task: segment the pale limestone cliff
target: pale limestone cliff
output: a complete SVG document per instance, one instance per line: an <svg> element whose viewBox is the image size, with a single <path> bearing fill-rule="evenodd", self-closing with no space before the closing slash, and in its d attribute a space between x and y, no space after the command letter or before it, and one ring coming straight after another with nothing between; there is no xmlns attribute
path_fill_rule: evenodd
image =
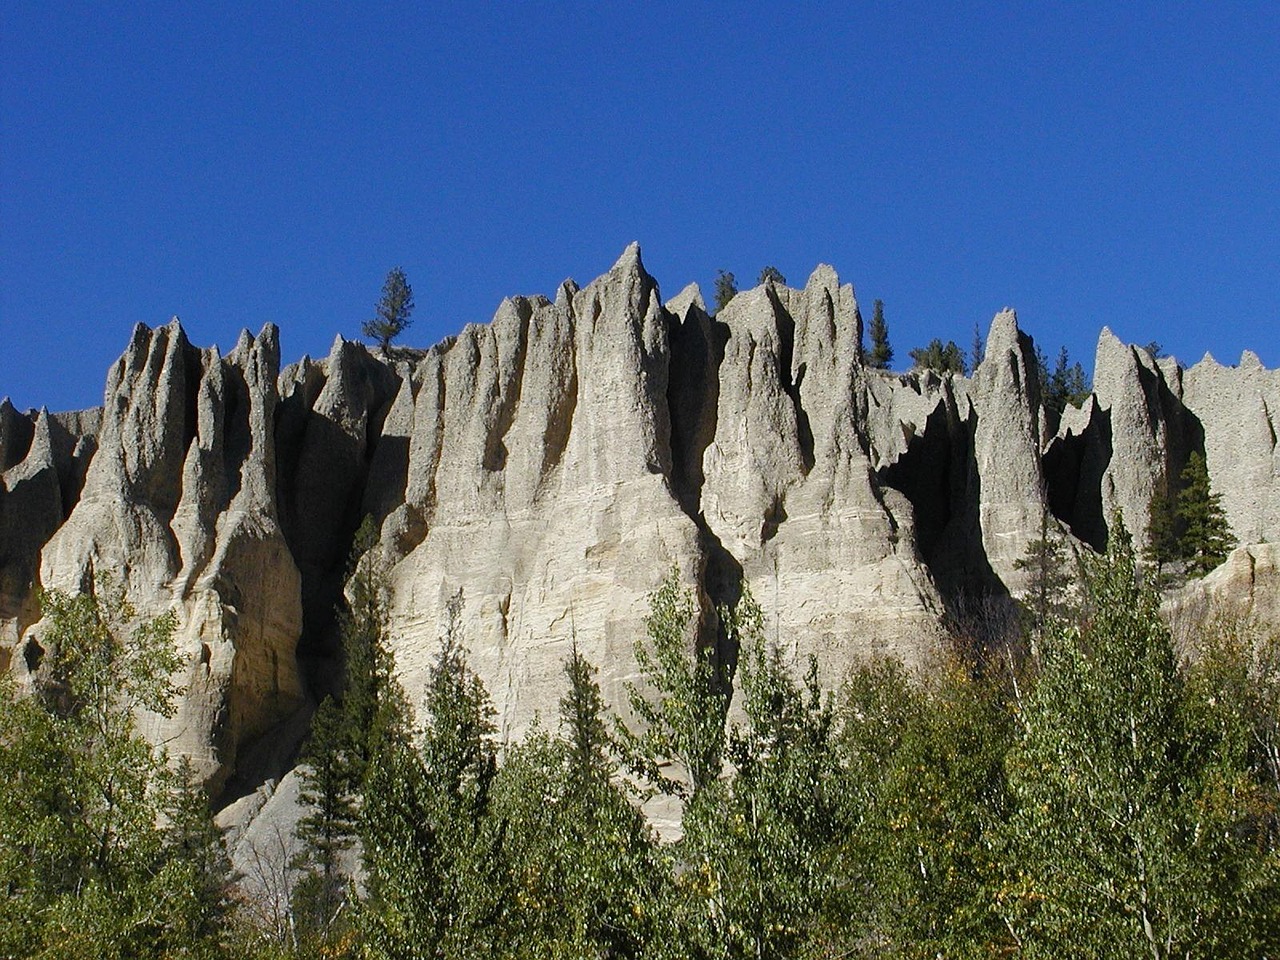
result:
<svg viewBox="0 0 1280 960"><path fill-rule="evenodd" d="M1223 509L1240 543L1280 542L1280 447L1277 443L1277 432L1280 427L1280 370L1265 370L1255 354L1246 350L1237 367L1224 367L1208 356L1183 374L1181 398L1198 439L1202 437L1206 461L1214 490L1222 494Z"/></svg>
<svg viewBox="0 0 1280 960"><path fill-rule="evenodd" d="M800 290L770 283L742 293L714 317L693 285L665 303L633 245L605 275L582 288L567 280L555 296L504 300L491 323L472 326L428 350L377 353L338 337L328 357L281 368L276 329L244 336L227 356L190 345L178 325L137 330L109 377L102 410L75 414L21 413L0 403L0 622L5 660L19 673L36 664L40 631L36 588L84 589L103 571L123 581L142 613L177 612L185 692L175 721L144 718L148 733L193 758L212 784L247 798L261 779L285 774L311 703L341 685L335 620L355 528L372 515L391 592L391 635L399 674L415 705L449 615L494 699L503 736L518 736L538 713L550 720L564 685L560 666L573 641L599 667L606 696L617 705L636 672L633 645L643 633L648 594L672 567L697 598L698 620L689 642L710 645L725 666L735 661L714 611L749 587L765 612L767 634L794 664L815 654L830 685L862 658L888 654L928 671L947 650L947 626L977 601L1003 600L1022 589L1016 563L1046 520L1074 535L1072 549L1105 546L1115 510L1142 541L1151 491L1177 478L1191 451L1202 449L1236 535L1245 544L1280 541L1279 376L1248 355L1236 369L1207 360L1187 371L1101 334L1093 398L1053 419L1042 408L1034 347L1009 310L994 317L983 362L972 377L868 370L861 361L861 321L853 289L821 265ZM1266 612L1272 546L1247 547L1204 587L1252 597L1250 610Z"/></svg>
<svg viewBox="0 0 1280 960"><path fill-rule="evenodd" d="M37 579L42 586L67 591L88 590L99 575L119 580L142 616L173 610L179 615L178 644L187 664L177 680L184 690L175 719L142 718L149 735L188 757L217 785L231 772L239 746L262 734L304 703L295 650L301 627L298 572L276 521L274 450L275 382L280 353L275 328L268 326L256 340L246 335L227 358L191 346L176 322L153 331L140 326L108 378L98 444L76 504L42 550ZM39 638L39 623L30 632Z"/></svg>

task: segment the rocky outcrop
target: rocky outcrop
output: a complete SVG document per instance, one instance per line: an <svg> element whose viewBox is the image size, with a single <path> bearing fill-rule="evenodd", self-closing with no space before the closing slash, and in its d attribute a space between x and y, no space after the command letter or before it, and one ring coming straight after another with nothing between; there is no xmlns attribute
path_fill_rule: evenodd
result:
<svg viewBox="0 0 1280 960"><path fill-rule="evenodd" d="M861 360L861 321L851 286L841 285L831 267L819 266L802 291L766 284L736 296L715 320L725 338L712 440L703 457L704 484L700 505L707 530L764 609L768 631L794 660L814 653L827 677L840 676L860 657L887 653L918 667L931 662L941 650L941 599L918 554L911 504L899 491L881 482L872 461L868 427L869 390Z"/></svg>
<svg viewBox="0 0 1280 960"><path fill-rule="evenodd" d="M1236 548L1220 566L1200 580L1191 582L1174 593L1165 604L1166 612L1176 625L1182 622L1197 626L1216 616L1225 616L1264 625L1280 626L1280 542L1250 544Z"/></svg>
<svg viewBox="0 0 1280 960"><path fill-rule="evenodd" d="M43 547L38 575L41 586L69 591L92 589L98 575L121 581L141 616L174 610L180 619L178 641L187 664L179 680L184 690L175 719L144 718L144 730L190 757L216 787L232 770L238 749L303 704L295 647L301 631L299 576L278 524L275 505L275 421L279 351L277 330L269 325L255 340L246 334L228 358L190 345L177 322L157 330L137 327L127 350L109 374L97 447L75 508Z"/></svg>
<svg viewBox="0 0 1280 960"><path fill-rule="evenodd" d="M1097 440L1089 466L1090 478L1097 477L1101 496L1092 524L1108 529L1115 516L1120 515L1139 549L1146 545L1150 503L1155 493L1167 490L1186 461L1187 453L1178 401L1180 370L1174 365L1159 366L1143 348L1122 344L1107 328L1103 328L1097 347L1094 378L1095 412L1090 422L1097 425ZM1091 530L1095 544L1106 539Z"/></svg>
<svg viewBox="0 0 1280 960"><path fill-rule="evenodd" d="M396 430L408 439L404 503L392 510L383 524L384 543L393 564L392 633L397 666L415 701L457 598L457 624L498 706L503 733L514 736L539 712L549 717L563 685L562 663L575 637L582 652L599 665L606 695L620 703L623 683L634 676L633 645L647 612L646 596L673 565L696 587L704 564L697 526L677 501L672 481L671 416L667 399L671 364L668 317L634 246L603 277L582 289L566 282L554 301L521 298L504 302L491 325L466 327L458 337L429 352L415 370L416 402L397 398Z"/></svg>
<svg viewBox="0 0 1280 960"><path fill-rule="evenodd" d="M582 288L567 280L555 296L504 300L491 323L471 326L428 350L376 353L338 337L327 357L281 368L276 328L244 335L228 355L190 345L177 322L152 331L140 325L108 379L103 409L74 414L22 413L0 403L0 623L5 661L24 671L23 645L40 634L37 588L88 589L102 572L122 581L141 613L177 612L185 693L174 721L144 718L147 730L193 758L213 786L228 785L232 821L246 823L260 781L285 775L309 705L341 685L335 620L355 529L371 516L390 591L394 657L412 703L418 703L441 634L457 630L494 699L503 736L517 737L538 713L550 720L564 685L561 663L574 642L597 665L607 698L621 706L652 590L673 567L695 596L698 615L689 642L708 645L730 673L736 660L715 610L749 589L763 608L768 636L794 664L814 654L830 684L861 658L887 654L927 671L946 650L948 629L974 600L1004 602L1022 588L1017 562L1046 521L1070 533L1073 550L1104 547L1116 512L1142 541L1152 492L1176 481L1191 451L1203 450L1242 550L1217 575L1227 593L1242 593L1249 566L1252 610L1269 610L1258 576L1280 531L1279 377L1247 355L1237 369L1206 360L1187 371L1101 333L1094 396L1058 416L1045 413L1034 346L1008 310L993 318L984 360L972 377L870 370L861 362L861 320L853 289L821 265L800 290L770 283L742 293L713 317L694 285L664 303L634 244L605 275Z"/></svg>
<svg viewBox="0 0 1280 960"><path fill-rule="evenodd" d="M1201 442L1214 489L1222 495L1222 505L1235 535L1242 544L1280 541L1280 447L1277 443L1277 432L1280 427L1280 370L1265 370L1256 355L1246 350L1237 367L1224 367L1208 356L1186 371L1182 379L1181 399L1191 421L1198 447Z"/></svg>
<svg viewBox="0 0 1280 960"><path fill-rule="evenodd" d="M1014 563L1025 555L1027 543L1039 535L1042 516L1046 508L1046 488L1040 464L1045 425L1034 344L1018 327L1015 312L1007 309L996 315L990 326L983 359L976 372L970 400L974 429L974 451L970 475L986 559L1005 584L1022 586Z"/></svg>

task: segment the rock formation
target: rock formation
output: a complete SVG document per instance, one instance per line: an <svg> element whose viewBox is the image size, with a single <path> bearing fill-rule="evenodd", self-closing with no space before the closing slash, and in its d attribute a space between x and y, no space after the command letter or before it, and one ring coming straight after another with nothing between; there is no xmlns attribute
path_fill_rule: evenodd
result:
<svg viewBox="0 0 1280 960"><path fill-rule="evenodd" d="M247 810L259 781L284 775L311 703L341 682L335 621L354 531L367 514L375 520L391 593L391 630L397 667L414 702L451 617L497 705L502 734L517 737L538 713L549 719L563 688L561 664L573 641L600 667L605 696L620 705L652 590L673 567L697 599L696 637L731 668L734 660L715 611L749 589L764 610L768 635L794 663L815 654L829 684L860 659L885 653L926 671L945 653L948 627L973 599L1005 598L1023 588L1016 564L1046 518L1078 550L1104 547L1116 512L1141 544L1152 492L1177 477L1191 452L1202 450L1241 549L1204 589L1255 593L1250 610L1271 611L1256 571L1273 571L1280 524L1279 376L1247 353L1236 369L1206 359L1189 370L1122 344L1105 329L1099 339L1094 396L1056 418L1042 407L1035 350L1010 310L994 317L983 362L971 377L869 370L861 361L862 324L853 289L821 265L800 290L770 283L742 293L713 317L693 285L665 303L633 245L606 274L583 288L567 280L555 296L504 300L491 323L471 326L425 352L376 353L338 337L328 357L281 367L276 328L244 336L227 356L191 345L176 322L152 331L140 325L108 378L103 408L74 414L22 413L0 403L0 627L4 662L20 674L39 662L38 588L88 589L99 574L121 579L142 613L177 612L185 693L176 719L144 718L150 733L193 758L210 783Z"/></svg>

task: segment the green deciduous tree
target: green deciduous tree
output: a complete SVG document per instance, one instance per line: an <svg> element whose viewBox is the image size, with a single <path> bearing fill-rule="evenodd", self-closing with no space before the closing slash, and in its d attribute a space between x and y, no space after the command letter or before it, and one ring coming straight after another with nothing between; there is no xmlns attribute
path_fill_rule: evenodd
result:
<svg viewBox="0 0 1280 960"><path fill-rule="evenodd" d="M811 657L803 681L792 676L777 648L764 640L763 617L747 589L735 608L721 612L731 642L741 650L738 671L745 721L733 724L727 753L734 775L713 785L687 810L679 855L685 869L676 880L683 911L688 918L688 937L707 956L748 957L803 955L823 939L820 918L835 881L836 845L846 834L841 812L841 768L834 742L834 706L820 688L816 663Z"/></svg>
<svg viewBox="0 0 1280 960"><path fill-rule="evenodd" d="M669 914L661 907L663 879L658 852L642 815L631 803L623 787L616 780L604 705L592 668L575 647L565 665L570 687L560 702L559 730L555 735L537 728L523 743L510 749L493 786L493 818L501 824L502 852L511 888L505 899L503 948L507 956L588 956L637 957Z"/></svg>
<svg viewBox="0 0 1280 960"><path fill-rule="evenodd" d="M909 353L914 365L921 370L932 370L940 374L963 374L966 369L964 352L952 341L948 340L945 346L939 338L933 338L927 347L913 349Z"/></svg>
<svg viewBox="0 0 1280 960"><path fill-rule="evenodd" d="M869 366L878 369L888 369L894 355L888 336L887 324L885 320L882 300L876 299L874 303L873 315L869 328L871 347L867 360Z"/></svg>
<svg viewBox="0 0 1280 960"><path fill-rule="evenodd" d="M190 766L175 768L137 732L135 710L172 717L176 692L170 678L182 663L173 645L174 618L171 614L141 621L121 591L100 580L94 592L75 596L52 591L40 596L47 627L41 639L46 651L29 697L18 697L9 676L0 678L0 843L0 954L7 956L148 957L209 954L222 905L220 842L208 823L207 799L191 782Z"/></svg>
<svg viewBox="0 0 1280 960"><path fill-rule="evenodd" d="M391 341L401 335L411 324L410 315L415 307L412 289L402 268L396 266L388 274L383 286L382 295L376 307L376 315L373 319L362 322L362 331L365 337L375 340L383 351L387 350Z"/></svg>
<svg viewBox="0 0 1280 960"><path fill-rule="evenodd" d="M1266 853L1248 833L1248 797L1237 788L1247 774L1194 716L1168 633L1158 617L1158 597L1139 582L1129 541L1118 521L1107 556L1093 567L1089 577L1091 617L1080 626L1064 627L1044 640L1040 677L1021 717L1021 736L1008 761L1008 779L1014 811L1002 833L1005 881L996 894L997 905L1026 956L1164 957L1260 956L1275 948L1275 919L1258 898Z"/></svg>
<svg viewBox="0 0 1280 960"><path fill-rule="evenodd" d="M663 793L690 800L719 776L723 760L728 696L723 683L711 661L709 650L694 643L695 606L692 593L681 588L678 570L673 569L649 598L650 612L645 620L647 639L636 644L636 659L645 682L644 688L627 683L627 700L641 728L637 733L619 722L616 731L633 771ZM662 764L673 761L680 769L673 778L660 772Z"/></svg>
<svg viewBox="0 0 1280 960"><path fill-rule="evenodd" d="M1010 715L996 689L972 679L955 664L944 664L926 684L914 683L897 663L880 663L855 670L842 691L840 740L847 777L842 795L849 827L839 864L846 937L869 955L914 957L998 955L1008 937L988 897L998 867L987 836L1004 812L1003 758L1009 742Z"/></svg>

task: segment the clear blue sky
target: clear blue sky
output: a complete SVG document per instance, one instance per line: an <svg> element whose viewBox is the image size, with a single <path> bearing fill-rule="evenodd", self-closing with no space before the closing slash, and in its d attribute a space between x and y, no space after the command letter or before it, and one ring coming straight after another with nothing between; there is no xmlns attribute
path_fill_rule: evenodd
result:
<svg viewBox="0 0 1280 960"><path fill-rule="evenodd" d="M1280 5L1223 3L863 4L820 12L799 4L584 3L580 4L104 3L10 0L0 6L0 391L21 407L75 408L100 403L105 372L138 320L155 325L178 313L194 343L230 348L240 328L279 323L285 361L326 352L336 332L356 338L392 265L404 266L419 304L405 342L425 347L471 321L488 321L503 295L551 293L566 275L585 282L607 269L632 239L667 297L694 279L707 291L721 266L746 282L771 263L798 285L818 262L831 262L854 285L865 314L882 297L898 359L934 335L969 346L974 326L1009 304L1050 356L1061 343L1088 366L1103 323L1130 341L1158 340L1185 362L1209 352L1231 364L1247 346L1273 367L1280 361Z"/></svg>

